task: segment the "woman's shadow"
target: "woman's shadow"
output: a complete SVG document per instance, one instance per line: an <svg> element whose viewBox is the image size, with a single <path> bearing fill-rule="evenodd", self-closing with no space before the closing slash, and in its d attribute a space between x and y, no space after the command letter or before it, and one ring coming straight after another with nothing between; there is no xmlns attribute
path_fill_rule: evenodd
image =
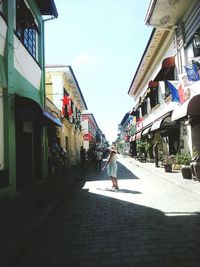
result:
<svg viewBox="0 0 200 267"><path fill-rule="evenodd" d="M126 189L120 189L118 190L110 188L97 188L95 189L103 191L116 192L124 193L133 194L143 194L139 191L137 191Z"/></svg>

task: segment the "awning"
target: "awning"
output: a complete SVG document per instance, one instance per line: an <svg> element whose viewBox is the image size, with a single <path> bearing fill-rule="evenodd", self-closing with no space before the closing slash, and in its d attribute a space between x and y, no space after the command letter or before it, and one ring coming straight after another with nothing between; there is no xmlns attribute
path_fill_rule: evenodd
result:
<svg viewBox="0 0 200 267"><path fill-rule="evenodd" d="M181 105L176 107L172 113L172 117L171 120L174 121L175 121L186 116L187 115L187 111L189 100L188 100L182 104Z"/></svg>
<svg viewBox="0 0 200 267"><path fill-rule="evenodd" d="M151 126L147 128L142 131L142 136L144 136L148 135L149 131L150 133Z"/></svg>
<svg viewBox="0 0 200 267"><path fill-rule="evenodd" d="M16 114L20 120L27 121L32 120L40 122L41 124L48 125L54 124L57 126L62 126L62 125L61 121L46 109L41 107L39 103L30 98L22 97L16 94L15 99Z"/></svg>
<svg viewBox="0 0 200 267"><path fill-rule="evenodd" d="M131 136L129 141L132 142L136 140L136 136L134 135L135 136Z"/></svg>
<svg viewBox="0 0 200 267"><path fill-rule="evenodd" d="M173 78L174 74L175 61L174 57L167 57L169 58L165 58L162 62L162 67L156 76L154 80L154 81L158 81L169 80Z"/></svg>
<svg viewBox="0 0 200 267"><path fill-rule="evenodd" d="M200 116L200 94L194 96L193 97L182 104L176 107L172 113L172 116L171 121L175 121L180 119L188 115L191 116Z"/></svg>
<svg viewBox="0 0 200 267"><path fill-rule="evenodd" d="M152 126L151 127L151 131L154 131L160 128L162 123L166 118L171 116L171 112L168 112L156 120L154 122Z"/></svg>
<svg viewBox="0 0 200 267"><path fill-rule="evenodd" d="M137 133L136 134L136 140L140 140L141 138L142 132L141 131Z"/></svg>
<svg viewBox="0 0 200 267"><path fill-rule="evenodd" d="M17 115L19 119L26 121L31 120L40 120L42 111L42 109L39 103L30 98L19 96L21 95L15 94L15 103L16 115Z"/></svg>
<svg viewBox="0 0 200 267"><path fill-rule="evenodd" d="M61 127L62 125L61 121L47 110L48 109L42 109L42 112L45 118L45 119L49 120L58 126Z"/></svg>
<svg viewBox="0 0 200 267"><path fill-rule="evenodd" d="M154 122L152 126L151 127L151 131L155 131L155 130L159 129L162 121L162 118Z"/></svg>

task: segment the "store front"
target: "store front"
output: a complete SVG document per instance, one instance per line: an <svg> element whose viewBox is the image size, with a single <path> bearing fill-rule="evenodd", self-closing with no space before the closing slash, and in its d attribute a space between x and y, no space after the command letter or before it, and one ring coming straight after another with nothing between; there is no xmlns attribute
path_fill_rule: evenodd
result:
<svg viewBox="0 0 200 267"><path fill-rule="evenodd" d="M172 114L172 121L175 123L181 122L180 125L180 129L181 137L184 142L182 143L181 148L183 148L188 147L191 153L194 146L200 153L200 143L199 139L200 131L200 104L199 106L200 100L200 94L197 94L190 99L186 101L181 105L174 110ZM188 144L185 143L188 142ZM186 137L188 138L183 138Z"/></svg>
<svg viewBox="0 0 200 267"><path fill-rule="evenodd" d="M16 146L16 187L17 191L22 191L26 187L31 184L42 179L44 172L44 159L46 151L45 136L46 132L45 130L45 126L50 127L54 125L59 125L60 122L44 109L42 109L38 103L31 99L23 97L16 95L15 100L15 124Z"/></svg>

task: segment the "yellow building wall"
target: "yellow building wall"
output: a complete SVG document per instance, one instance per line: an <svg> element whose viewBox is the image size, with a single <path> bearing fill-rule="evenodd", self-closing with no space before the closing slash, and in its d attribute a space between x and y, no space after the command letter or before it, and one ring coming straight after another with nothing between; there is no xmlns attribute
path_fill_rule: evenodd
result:
<svg viewBox="0 0 200 267"><path fill-rule="evenodd" d="M75 129L74 125L68 122L69 121L65 118L61 118L62 123L63 125L59 129L60 144L62 148L63 148L67 151L68 159L69 164L74 165L80 162L80 149L82 144L83 146L83 134L81 130L79 129ZM77 89L73 86L68 83L65 74L62 72L53 71L55 72L46 72L46 97L50 99L53 103L53 92L52 77L56 76L57 78L59 75L63 82L63 86L69 95L77 109L81 110L80 104L77 101L77 99L75 95ZM63 96L59 97L62 99Z"/></svg>

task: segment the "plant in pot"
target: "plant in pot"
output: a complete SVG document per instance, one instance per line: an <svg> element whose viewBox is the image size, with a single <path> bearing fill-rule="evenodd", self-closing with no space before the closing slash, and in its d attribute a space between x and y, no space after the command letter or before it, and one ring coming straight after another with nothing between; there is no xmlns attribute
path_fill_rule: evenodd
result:
<svg viewBox="0 0 200 267"><path fill-rule="evenodd" d="M138 141L140 142L137 142L137 153L139 161L144 162L146 162L146 149L145 151L146 142L142 141Z"/></svg>
<svg viewBox="0 0 200 267"><path fill-rule="evenodd" d="M179 153L176 157L178 165L179 164L181 164L181 171L183 178L187 179L191 179L192 178L191 167L190 169L191 155L188 153L181 153L181 154Z"/></svg>
<svg viewBox="0 0 200 267"><path fill-rule="evenodd" d="M165 171L166 172L172 172L172 166L175 160L175 156L173 155L165 155L163 159L163 163L162 161Z"/></svg>
<svg viewBox="0 0 200 267"><path fill-rule="evenodd" d="M153 147L153 145L149 142L145 142L145 148L146 152L147 160L151 162L154 162Z"/></svg>
<svg viewBox="0 0 200 267"><path fill-rule="evenodd" d="M176 170L181 170L181 154L179 153L178 152L175 156L175 160L173 165L173 169Z"/></svg>

